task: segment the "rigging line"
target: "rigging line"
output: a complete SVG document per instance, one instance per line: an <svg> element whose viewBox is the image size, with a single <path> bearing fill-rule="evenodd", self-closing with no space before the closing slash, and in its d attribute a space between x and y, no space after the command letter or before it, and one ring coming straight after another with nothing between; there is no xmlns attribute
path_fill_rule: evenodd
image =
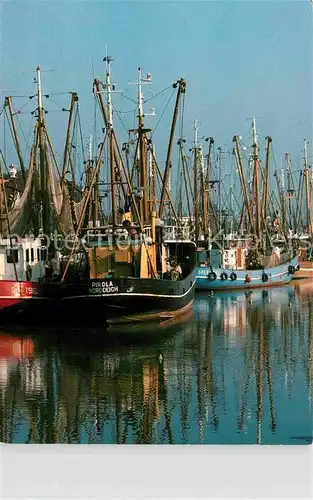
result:
<svg viewBox="0 0 313 500"><path fill-rule="evenodd" d="M64 111L69 112L69 110L65 109L61 109L59 110L44 110L45 112L45 114L57 113L66 112ZM23 114L25 114L24 112Z"/></svg>
<svg viewBox="0 0 313 500"><path fill-rule="evenodd" d="M30 123L28 135L25 148L24 155L25 157L27 150L30 150L29 142L32 129L33 128L31 124Z"/></svg>
<svg viewBox="0 0 313 500"><path fill-rule="evenodd" d="M2 149L0 149L0 154L4 164L5 168L7 171L8 173L8 169L4 154L3 153Z"/></svg>
<svg viewBox="0 0 313 500"><path fill-rule="evenodd" d="M134 111L134 109L127 111L121 111L117 110L115 111L121 114L127 114L135 112Z"/></svg>
<svg viewBox="0 0 313 500"><path fill-rule="evenodd" d="M165 113L166 109L167 109L174 94L176 90L177 89L174 89L169 99L168 100L164 109L155 127L151 134L152 138L154 134L155 133L158 126Z"/></svg>
<svg viewBox="0 0 313 500"><path fill-rule="evenodd" d="M76 146L77 124L77 117L78 109L76 106L73 122L72 132L70 137L70 141L68 151L68 163L67 167L66 172L68 171L68 165L70 166L72 175L72 180L76 186L76 184L75 179L73 175L73 173L75 173L76 166L77 152ZM73 149L75 154L73 159Z"/></svg>
<svg viewBox="0 0 313 500"><path fill-rule="evenodd" d="M7 114L7 112L5 112L5 117L6 117L9 128L11 135L15 148L16 148L17 145L15 139L13 131L12 125Z"/></svg>
<svg viewBox="0 0 313 500"><path fill-rule="evenodd" d="M136 109L134 109L133 124L133 129L136 129Z"/></svg>
<svg viewBox="0 0 313 500"><path fill-rule="evenodd" d="M16 95L9 96L13 99L18 98L28 98L30 101L34 96L35 98L36 94L32 95L20 95L14 96Z"/></svg>
<svg viewBox="0 0 313 500"><path fill-rule="evenodd" d="M82 156L84 164L85 164L85 153L83 145L83 135L82 131L81 120L79 111L77 111L78 115L78 119L79 127L80 136L82 148Z"/></svg>
<svg viewBox="0 0 313 500"><path fill-rule="evenodd" d="M273 144L271 148L272 152L272 155L273 165L275 169L276 172L277 169L277 165L275 155L275 148ZM280 169L279 169L280 171L282 170Z"/></svg>
<svg viewBox="0 0 313 500"><path fill-rule="evenodd" d="M130 101L137 105L138 105L137 101L136 101L133 99L127 96L123 93L122 92L122 97L125 98Z"/></svg>
<svg viewBox="0 0 313 500"><path fill-rule="evenodd" d="M170 89L171 88L173 88L173 85L171 85L169 86L158 93L147 99L142 102L146 103L162 94L164 92Z"/></svg>
<svg viewBox="0 0 313 500"><path fill-rule="evenodd" d="M64 93L55 93L43 94L44 97L48 96L47 95L51 96L52 94L52 96L63 95L70 95L73 93L71 92L66 92Z"/></svg>
<svg viewBox="0 0 313 500"><path fill-rule="evenodd" d="M52 99L50 97L50 93L49 95L49 102L51 102L55 104L56 105L61 108L62 111L69 111L63 107L65 106L62 106L58 103Z"/></svg>
<svg viewBox="0 0 313 500"><path fill-rule="evenodd" d="M112 106L118 117L122 125L128 134L128 130L123 121L121 117L120 118L120 114L119 111L117 111L114 104Z"/></svg>
<svg viewBox="0 0 313 500"><path fill-rule="evenodd" d="M97 105L97 101L99 101L99 96L96 94L95 93L94 103L93 129L93 133L92 142L94 150L95 151L97 151L97 125L98 121L97 119L98 115L97 112L99 109L99 105ZM98 174L98 180L99 178L99 172ZM97 155L93 154L94 157Z"/></svg>
<svg viewBox="0 0 313 500"><path fill-rule="evenodd" d="M22 127L18 116L16 116L17 121L19 125L21 131L24 139L26 143L27 146L27 144L26 136L25 135ZM31 125L30 126L31 128Z"/></svg>
<svg viewBox="0 0 313 500"><path fill-rule="evenodd" d="M185 94L183 94L182 98L181 115L181 124L180 137L183 137L184 121L185 104Z"/></svg>
<svg viewBox="0 0 313 500"><path fill-rule="evenodd" d="M34 114L35 113L30 111L26 112L22 112L18 111L17 113L14 113L14 116L18 114L25 116L27 115L31 115L33 116Z"/></svg>
<svg viewBox="0 0 313 500"><path fill-rule="evenodd" d="M14 115L21 113L21 112L30 102L30 100L28 100L19 110L15 111Z"/></svg>

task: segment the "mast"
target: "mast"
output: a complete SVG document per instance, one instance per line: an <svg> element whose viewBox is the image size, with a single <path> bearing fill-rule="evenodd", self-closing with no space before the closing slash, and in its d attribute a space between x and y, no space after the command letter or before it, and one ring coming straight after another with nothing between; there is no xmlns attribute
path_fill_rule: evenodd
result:
<svg viewBox="0 0 313 500"><path fill-rule="evenodd" d="M312 236L311 217L311 202L310 183L309 174L308 163L307 146L307 142L305 138L304 140L304 172L305 182L306 196L307 226L307 230L310 236Z"/></svg>
<svg viewBox="0 0 313 500"><path fill-rule="evenodd" d="M11 97L6 97L5 100L5 104L9 109L10 116L11 120L15 144L18 156L22 174L24 183L26 182L26 176L25 167L22 155L21 149L17 132L16 124L14 118L14 114Z"/></svg>
<svg viewBox="0 0 313 500"><path fill-rule="evenodd" d="M115 165L118 171L118 175L122 178L122 173L120 167L120 162L124 170L125 170L121 153L115 132L113 126L113 115L112 96L112 92L121 92L117 90L113 90L116 86L110 83L110 97L106 100L110 102L110 120L108 114L108 110L106 109L102 95L103 92L100 89L100 83L101 83L99 79L94 79L94 93L97 95L100 108L106 129L107 128L108 130L110 122L112 125L112 133L114 141L114 159ZM123 183L122 182L121 186L124 196L127 194ZM108 85L104 84L104 88L106 89ZM116 175L115 173L116 185L117 183ZM114 59L110 57L111 62ZM103 59L106 61L106 58Z"/></svg>
<svg viewBox="0 0 313 500"><path fill-rule="evenodd" d="M48 207L49 203L47 195L47 179L45 165L46 150L45 139L45 127L43 115L42 95L40 66L38 65L36 69L37 77L37 87L38 109L37 107L38 115L38 125L39 153L40 175L41 201L42 209L42 218L41 216L42 228L43 234L47 234L49 230L49 214Z"/></svg>
<svg viewBox="0 0 313 500"><path fill-rule="evenodd" d="M304 177L303 170L300 171L298 186L297 202L296 221L295 228L296 226L296 231L303 230L303 225L304 227L301 211L302 207L303 189L304 182L305 178Z"/></svg>
<svg viewBox="0 0 313 500"><path fill-rule="evenodd" d="M295 229L293 221L292 205L291 200L293 196L293 191L291 187L291 164L290 153L285 153L285 160L287 164L287 182L288 202L289 222L289 227Z"/></svg>
<svg viewBox="0 0 313 500"><path fill-rule="evenodd" d="M281 195L282 215L282 228L284 235L286 232L286 206L285 187L285 181L284 170L282 167L281 172Z"/></svg>
<svg viewBox="0 0 313 500"><path fill-rule="evenodd" d="M107 102L108 113L107 116L107 128L109 137L110 159L110 178L111 186L112 214L112 218L113 232L117 225L116 199L116 180L114 162L114 145L113 122L112 100L111 97L111 83L110 64L113 58L109 56L107 56L103 59L106 63L106 80Z"/></svg>
<svg viewBox="0 0 313 500"><path fill-rule="evenodd" d="M255 190L255 196L256 218L256 233L258 240L259 245L260 243L262 234L261 229L261 218L260 195L260 189L259 154L258 138L256 128L256 124L254 116L252 119L253 147L253 152L254 168Z"/></svg>
<svg viewBox="0 0 313 500"><path fill-rule="evenodd" d="M149 149L149 211L151 212L156 210L156 195L155 176L155 164L154 160L155 152L155 146L152 144L150 144Z"/></svg>
<svg viewBox="0 0 313 500"><path fill-rule="evenodd" d="M93 227L96 227L99 222L98 214L99 210L98 211L99 205L99 193L98 188L99 172L96 177L95 182L93 186L93 190L91 204L91 211ZM89 152L89 165L90 171L92 174L93 166L92 142L93 138L91 134L89 137L89 144L88 148Z"/></svg>
<svg viewBox="0 0 313 500"><path fill-rule="evenodd" d="M177 119L180 100L182 94L185 94L186 88L186 82L182 77L180 80L173 84L173 88L178 87L174 112L172 122L167 154L163 182L160 202L159 211L159 217L162 218L164 210L164 206L166 193L168 186L168 181L170 172L171 164L171 156L173 143L174 139L174 135Z"/></svg>
<svg viewBox="0 0 313 500"><path fill-rule="evenodd" d="M203 176L204 180L203 185L202 210L203 214L203 228L204 238L207 239L209 235L209 216L208 212L209 208L209 177L210 173L211 155L212 147L214 143L213 137L209 137L209 149L207 157L207 167L206 171Z"/></svg>
<svg viewBox="0 0 313 500"><path fill-rule="evenodd" d="M90 197L92 192L93 186L96 180L100 167L102 163L104 148L105 143L107 138L108 132L107 132L101 145L101 146L95 167L93 170L92 174L84 202L80 216L78 221L77 226L74 237L74 242L72 247L64 270L60 281L63 282L67 273L75 248L75 243L77 242L78 236L81 230L82 224L86 214L86 210L88 205L90 201Z"/></svg>
<svg viewBox="0 0 313 500"><path fill-rule="evenodd" d="M241 157L239 147L239 137L234 135L233 142L235 142L235 154L239 173L242 189L243 191L244 201L248 215L249 222L250 228L253 232L254 230L254 225L253 216L250 204L249 202L247 189L245 177L243 169Z"/></svg>
<svg viewBox="0 0 313 500"><path fill-rule="evenodd" d="M272 137L266 137L267 144L266 151L266 157L265 178L265 183L263 197L264 195L263 208L263 220L266 225L269 200L269 191L270 169L270 149L272 141Z"/></svg>
<svg viewBox="0 0 313 500"><path fill-rule="evenodd" d="M65 182L64 184L64 182L66 173L67 165L70 155L70 136L72 127L73 117L75 105L78 101L78 97L76 92L72 92L71 97L71 102L69 116L66 138L64 153L63 158L63 164L61 177L62 189L64 189Z"/></svg>
<svg viewBox="0 0 313 500"><path fill-rule="evenodd" d="M194 216L195 222L194 220L195 228L195 239L197 243L199 239L199 218L198 195L198 124L196 118L194 121Z"/></svg>
<svg viewBox="0 0 313 500"><path fill-rule="evenodd" d="M142 82L151 82L151 75L147 75L147 79L142 79L142 72L140 66L138 69L138 115L139 125L138 129L139 135L140 161L140 184L143 191L143 196L141 202L141 217L143 221L143 225L148 223L148 204L147 181L147 176L146 153L146 145L144 133L144 124L143 103Z"/></svg>
<svg viewBox="0 0 313 500"><path fill-rule="evenodd" d="M144 98L142 90L142 84L152 84L152 76L149 72L144 79L142 76L142 71L140 67L138 69L138 78L137 82L130 82L130 84L138 85L138 130L133 131L138 133L138 144L139 148L136 151L138 155L138 162L136 162L136 157L134 167L139 162L139 187L142 194L139 204L140 210L140 217L143 224L149 224L149 204L148 200L149 196L148 187L148 177L146 155L147 145L146 132L150 132L150 129L144 129L144 116L155 116L154 108L151 108L151 113L148 114L143 112L143 106Z"/></svg>
<svg viewBox="0 0 313 500"><path fill-rule="evenodd" d="M189 189L191 193L191 197L193 200L192 194L192 190L190 180L188 174L188 167L186 163L186 158L183 147L183 143L187 141L184 140L186 139L180 138L177 143L179 147L182 164L183 178L184 179L185 191L186 199L187 203L187 207L189 219L191 218L191 205L189 195Z"/></svg>
<svg viewBox="0 0 313 500"><path fill-rule="evenodd" d="M220 231L222 227L222 223L221 196L221 188L222 180L221 176L222 170L222 157L223 151L221 147L218 147L218 158L217 156L218 164L218 213L218 226Z"/></svg>

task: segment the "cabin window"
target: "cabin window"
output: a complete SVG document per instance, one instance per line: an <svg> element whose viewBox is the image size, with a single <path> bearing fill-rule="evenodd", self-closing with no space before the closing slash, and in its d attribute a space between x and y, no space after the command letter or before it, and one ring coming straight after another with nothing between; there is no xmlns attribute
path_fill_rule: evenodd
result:
<svg viewBox="0 0 313 500"><path fill-rule="evenodd" d="M31 248L31 262L34 262L34 250L35 249Z"/></svg>
<svg viewBox="0 0 313 500"><path fill-rule="evenodd" d="M41 259L44 263L46 261L47 257L47 249L41 249Z"/></svg>
<svg viewBox="0 0 313 500"><path fill-rule="evenodd" d="M25 257L26 263L29 263L29 249L26 249L25 253Z"/></svg>
<svg viewBox="0 0 313 500"><path fill-rule="evenodd" d="M40 259L40 251L38 247L37 249L37 260L39 263Z"/></svg>
<svg viewBox="0 0 313 500"><path fill-rule="evenodd" d="M18 263L18 250L16 249L11 249L7 250L7 263Z"/></svg>

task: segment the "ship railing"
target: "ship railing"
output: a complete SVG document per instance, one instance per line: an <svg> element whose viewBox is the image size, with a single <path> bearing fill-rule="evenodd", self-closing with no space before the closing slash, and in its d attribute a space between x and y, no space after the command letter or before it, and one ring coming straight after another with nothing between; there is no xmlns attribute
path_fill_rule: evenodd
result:
<svg viewBox="0 0 313 500"><path fill-rule="evenodd" d="M163 229L163 237L164 241L191 241L191 235L190 228L187 226L176 226L173 225L169 226L164 226Z"/></svg>

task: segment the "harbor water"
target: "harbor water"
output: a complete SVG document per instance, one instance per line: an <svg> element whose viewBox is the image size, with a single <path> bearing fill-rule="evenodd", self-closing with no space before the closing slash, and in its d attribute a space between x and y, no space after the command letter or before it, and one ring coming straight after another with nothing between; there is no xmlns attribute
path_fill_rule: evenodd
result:
<svg viewBox="0 0 313 500"><path fill-rule="evenodd" d="M313 316L313 281L300 280L290 286L247 292L200 293L196 297L193 310L173 323L158 325L144 325L110 333L91 331L31 331L1 330L0 338L0 441L13 443L190 444L305 444L312 442Z"/></svg>

